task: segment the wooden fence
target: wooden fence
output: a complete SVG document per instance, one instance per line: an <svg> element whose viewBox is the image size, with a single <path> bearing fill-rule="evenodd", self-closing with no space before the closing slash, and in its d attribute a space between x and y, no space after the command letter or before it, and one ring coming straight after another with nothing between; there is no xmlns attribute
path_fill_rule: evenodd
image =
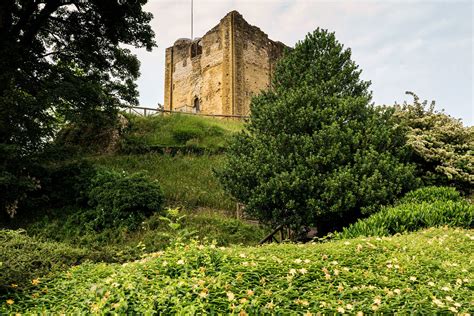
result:
<svg viewBox="0 0 474 316"><path fill-rule="evenodd" d="M181 111L176 111L166 110L159 108L149 108L137 106L130 106L125 108L125 111L129 113L129 114L133 114L141 116L152 116L156 115L175 114L191 115L209 117L224 118L237 119L244 120L249 118L249 116L236 115L214 114L195 113L191 112Z"/></svg>

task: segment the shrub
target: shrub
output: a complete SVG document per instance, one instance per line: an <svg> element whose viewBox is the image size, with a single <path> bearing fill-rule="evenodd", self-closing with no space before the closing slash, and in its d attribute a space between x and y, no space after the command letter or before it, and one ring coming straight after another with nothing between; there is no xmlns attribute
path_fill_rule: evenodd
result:
<svg viewBox="0 0 474 316"><path fill-rule="evenodd" d="M474 182L474 126L463 126L461 121L450 116L443 112L434 111L434 100L429 107L427 101L421 102L417 95L411 92L406 92L414 97L413 104L395 105L394 120L405 129L407 144L412 153L412 160L417 164L419 173L426 184L437 185L453 185L466 194L473 194Z"/></svg>
<svg viewBox="0 0 474 316"><path fill-rule="evenodd" d="M395 234L414 231L429 227L445 226L470 228L474 227L474 206L465 200L459 199L459 195L454 194L451 188L424 188L407 194L402 200L404 202L395 206L383 208L380 212L376 213L365 219L360 220L346 228L345 227L341 233L337 233L338 238L351 238L361 236L387 236ZM436 196L440 196L440 200L436 200Z"/></svg>
<svg viewBox="0 0 474 316"><path fill-rule="evenodd" d="M229 193L246 206L246 212L263 222L275 225L279 224L317 226L320 234L342 227L345 223L352 222L363 213L369 214L382 205L390 203L398 196L416 187L418 182L414 174L414 165L405 163L404 133L391 122L392 112L370 106L369 83L360 78L361 71L351 58L351 52L337 41L334 34L318 29L296 45L295 49L282 59L275 72L273 89L252 99L250 120L245 130L236 137L229 147L226 164L218 173L221 183Z"/></svg>
<svg viewBox="0 0 474 316"><path fill-rule="evenodd" d="M128 174L124 172L120 172L101 170L93 180L88 196L90 205L95 207L95 215L96 229L101 229L107 227L112 227L125 226L133 229L137 228L141 221L155 212L159 212L162 210L163 198L163 193L161 188L156 180L150 180L141 173Z"/></svg>
<svg viewBox="0 0 474 316"><path fill-rule="evenodd" d="M87 250L75 248L56 242L48 242L35 238L27 236L24 230L0 230L0 293L15 288L21 289L32 285L32 280L52 272L58 271L74 264L79 263L87 254Z"/></svg>
<svg viewBox="0 0 474 316"><path fill-rule="evenodd" d="M430 186L411 191L409 192L398 201L399 204L408 203L419 203L426 202L431 203L439 201L449 201L458 202L463 200L460 194L455 188L451 187L442 187Z"/></svg>

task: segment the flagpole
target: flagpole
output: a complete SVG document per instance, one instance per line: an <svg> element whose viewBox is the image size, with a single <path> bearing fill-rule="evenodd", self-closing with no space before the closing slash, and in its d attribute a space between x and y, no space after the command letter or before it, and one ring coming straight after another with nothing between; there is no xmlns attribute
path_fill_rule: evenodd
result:
<svg viewBox="0 0 474 316"><path fill-rule="evenodd" d="M191 0L191 40L193 40L193 0Z"/></svg>

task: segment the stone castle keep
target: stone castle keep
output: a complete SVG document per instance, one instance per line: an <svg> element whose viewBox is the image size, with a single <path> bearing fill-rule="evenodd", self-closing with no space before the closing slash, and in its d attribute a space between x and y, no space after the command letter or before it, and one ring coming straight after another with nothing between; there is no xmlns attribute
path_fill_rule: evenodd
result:
<svg viewBox="0 0 474 316"><path fill-rule="evenodd" d="M269 87L276 62L282 55L286 46L282 43L270 40L267 35L258 28L247 23L238 11L232 11L223 18L219 24L205 34L202 38L191 39L178 39L173 46L166 49L165 82L165 95L164 106L165 110L225 115L248 115L250 110L250 101L252 96Z"/></svg>

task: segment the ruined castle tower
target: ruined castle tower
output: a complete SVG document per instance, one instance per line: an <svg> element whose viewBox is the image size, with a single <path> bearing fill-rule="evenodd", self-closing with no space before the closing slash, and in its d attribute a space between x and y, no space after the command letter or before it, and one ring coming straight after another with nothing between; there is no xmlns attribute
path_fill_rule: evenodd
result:
<svg viewBox="0 0 474 316"><path fill-rule="evenodd" d="M165 97L164 104L165 110L192 112L199 112L205 114L243 115L248 115L250 110L250 101L252 96L269 87L272 75L277 61L282 55L286 46L280 42L275 42L269 39L267 35L258 28L247 23L238 11L232 11L223 18L218 25L209 31L201 38L192 40L188 39L178 39L173 46L166 49L165 82Z"/></svg>

